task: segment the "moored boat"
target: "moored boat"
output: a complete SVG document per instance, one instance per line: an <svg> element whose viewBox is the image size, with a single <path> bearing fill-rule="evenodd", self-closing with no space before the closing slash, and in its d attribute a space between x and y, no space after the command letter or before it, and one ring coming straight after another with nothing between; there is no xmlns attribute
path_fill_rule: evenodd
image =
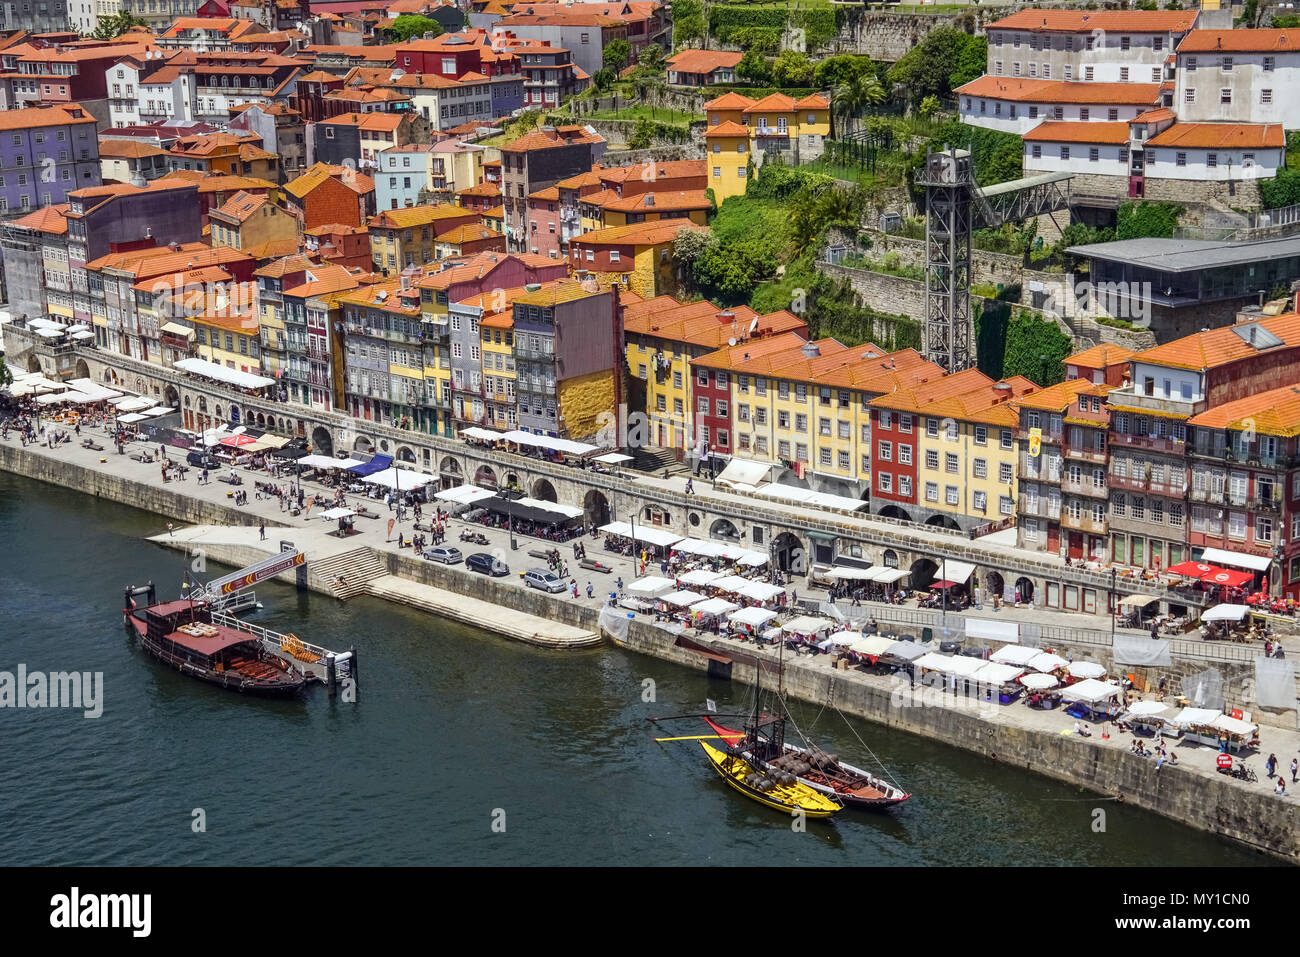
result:
<svg viewBox="0 0 1300 957"><path fill-rule="evenodd" d="M768 807L792 813L798 811L807 817L820 818L828 817L842 809L842 805L830 797L798 781L793 775L776 773L763 773L733 751L721 751L702 741L701 745L714 768L733 789Z"/></svg>
<svg viewBox="0 0 1300 957"><path fill-rule="evenodd" d="M124 614L128 631L136 637L144 650L165 664L190 677L246 694L278 696L294 694L306 685L306 676L289 661L269 650L260 637L250 631L214 622L208 602L185 599L136 607L129 589Z"/></svg>
<svg viewBox="0 0 1300 957"><path fill-rule="evenodd" d="M803 784L848 806L863 808L883 808L900 804L910 798L910 794L870 773L839 760L837 755L829 754L814 746L805 749L781 740L779 748L774 740L721 725L711 717L705 717L706 722L732 750L762 770L791 773Z"/></svg>

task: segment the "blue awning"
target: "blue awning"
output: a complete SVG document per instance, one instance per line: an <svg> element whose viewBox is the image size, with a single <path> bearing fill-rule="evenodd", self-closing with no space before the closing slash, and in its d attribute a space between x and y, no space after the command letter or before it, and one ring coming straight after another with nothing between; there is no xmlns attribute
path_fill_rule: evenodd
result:
<svg viewBox="0 0 1300 957"><path fill-rule="evenodd" d="M392 466L394 460L392 456L386 455L376 455L369 462L350 468L349 471L358 476L367 476L387 469Z"/></svg>

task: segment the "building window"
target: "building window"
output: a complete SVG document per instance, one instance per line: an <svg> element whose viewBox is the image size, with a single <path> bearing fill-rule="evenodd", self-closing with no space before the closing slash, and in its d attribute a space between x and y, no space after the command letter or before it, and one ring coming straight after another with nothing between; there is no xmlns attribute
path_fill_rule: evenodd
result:
<svg viewBox="0 0 1300 957"><path fill-rule="evenodd" d="M1261 91L1260 100L1261 104L1272 104L1272 89L1262 89Z"/></svg>
<svg viewBox="0 0 1300 957"><path fill-rule="evenodd" d="M973 474L976 479L986 479L988 470L987 467L987 460L982 458L975 458L973 461Z"/></svg>
<svg viewBox="0 0 1300 957"><path fill-rule="evenodd" d="M1186 165L1187 154L1184 152L1176 152L1176 167L1185 167Z"/></svg>
<svg viewBox="0 0 1300 957"><path fill-rule="evenodd" d="M1232 102L1232 92L1231 88L1221 88L1220 93L1220 101L1222 105L1230 105Z"/></svg>
<svg viewBox="0 0 1300 957"><path fill-rule="evenodd" d="M973 493L973 506L976 511L983 512L987 511L987 494L982 491L977 491Z"/></svg>
<svg viewBox="0 0 1300 957"><path fill-rule="evenodd" d="M945 487L945 501L948 506L956 506L960 503L959 493L959 489L955 486L949 485Z"/></svg>
<svg viewBox="0 0 1300 957"><path fill-rule="evenodd" d="M938 487L937 483L931 482L927 482L925 485L925 499L929 502L937 502L939 498Z"/></svg>

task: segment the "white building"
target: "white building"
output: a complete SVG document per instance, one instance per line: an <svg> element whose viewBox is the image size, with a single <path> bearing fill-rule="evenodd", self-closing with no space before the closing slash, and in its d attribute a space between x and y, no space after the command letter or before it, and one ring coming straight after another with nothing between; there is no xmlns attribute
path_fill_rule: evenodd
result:
<svg viewBox="0 0 1300 957"><path fill-rule="evenodd" d="M1166 61L1197 21L1197 10L1117 11L1054 10L1026 9L986 26L988 57L986 71L989 75L1037 79L1113 83L1158 83L1166 79Z"/></svg>
<svg viewBox="0 0 1300 957"><path fill-rule="evenodd" d="M106 88L109 92L109 126L116 128L163 120L192 121L194 116L194 88L192 71L187 67L169 65L166 61L176 55L160 51L147 51L141 56L126 57L106 71Z"/></svg>
<svg viewBox="0 0 1300 957"><path fill-rule="evenodd" d="M1161 90L1159 83L1094 83L1002 78L986 75L956 89L961 122L976 126L1022 135L1046 120L1061 122L1125 122L1160 104Z"/></svg>
<svg viewBox="0 0 1300 957"><path fill-rule="evenodd" d="M1180 118L1191 122L1280 123L1286 129L1300 129L1300 29L1194 30L1184 39L1177 52L1176 85L1174 104Z"/></svg>

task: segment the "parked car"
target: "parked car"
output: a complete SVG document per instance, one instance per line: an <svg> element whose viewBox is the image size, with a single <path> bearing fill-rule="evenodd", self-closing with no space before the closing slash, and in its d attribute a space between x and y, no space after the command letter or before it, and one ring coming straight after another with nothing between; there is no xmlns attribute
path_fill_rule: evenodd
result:
<svg viewBox="0 0 1300 957"><path fill-rule="evenodd" d="M423 553L423 557L427 560L441 562L445 564L457 564L463 562L463 556L459 549L452 547L437 546L426 548Z"/></svg>
<svg viewBox="0 0 1300 957"><path fill-rule="evenodd" d="M190 466L212 470L222 468L222 463L213 455L195 450L191 450L186 457L186 461Z"/></svg>
<svg viewBox="0 0 1300 957"><path fill-rule="evenodd" d="M470 570L495 577L502 577L510 574L509 568L506 564L486 553L473 553L465 561L466 565Z"/></svg>
<svg viewBox="0 0 1300 957"><path fill-rule="evenodd" d="M563 579L546 569L534 568L526 572L524 579L526 586L553 593L565 591L568 586Z"/></svg>

